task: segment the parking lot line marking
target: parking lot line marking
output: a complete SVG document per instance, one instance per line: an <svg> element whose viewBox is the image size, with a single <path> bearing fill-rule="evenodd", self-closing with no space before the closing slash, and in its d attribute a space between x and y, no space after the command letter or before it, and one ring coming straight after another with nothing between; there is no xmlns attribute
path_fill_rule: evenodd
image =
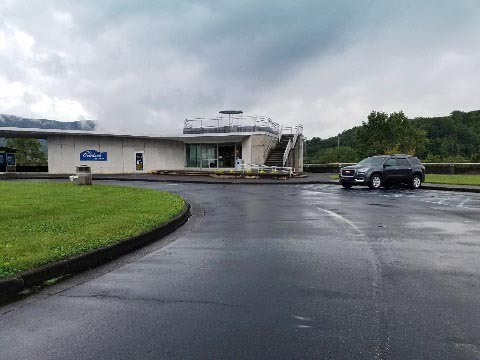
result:
<svg viewBox="0 0 480 360"><path fill-rule="evenodd" d="M469 201L470 201L470 198L465 198L467 199L464 199L461 203L456 206L456 207L461 208L463 208L465 204Z"/></svg>
<svg viewBox="0 0 480 360"><path fill-rule="evenodd" d="M316 207L320 210L325 212L331 216L337 219L346 223L350 226L357 232L360 234L362 234L361 230L352 222L346 218L341 215L329 210L318 207Z"/></svg>

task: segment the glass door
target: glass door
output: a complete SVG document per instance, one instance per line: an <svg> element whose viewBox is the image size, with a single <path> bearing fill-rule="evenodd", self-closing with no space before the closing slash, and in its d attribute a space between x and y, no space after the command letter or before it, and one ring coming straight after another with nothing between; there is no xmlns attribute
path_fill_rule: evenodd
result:
<svg viewBox="0 0 480 360"><path fill-rule="evenodd" d="M200 168L201 166L201 145L197 144L186 144L186 167L196 167Z"/></svg>
<svg viewBox="0 0 480 360"><path fill-rule="evenodd" d="M204 168L217 168L218 164L217 159L217 144L204 144L201 148L201 167Z"/></svg>
<svg viewBox="0 0 480 360"><path fill-rule="evenodd" d="M136 161L135 167L135 171L142 172L144 169L144 153L143 151L141 152L136 152L135 155L135 163Z"/></svg>

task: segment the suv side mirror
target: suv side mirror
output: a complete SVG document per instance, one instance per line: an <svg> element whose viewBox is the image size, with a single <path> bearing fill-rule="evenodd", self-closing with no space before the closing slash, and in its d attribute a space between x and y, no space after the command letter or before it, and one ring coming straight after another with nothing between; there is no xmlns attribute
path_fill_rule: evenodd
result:
<svg viewBox="0 0 480 360"><path fill-rule="evenodd" d="M386 163L383 165L384 168L392 166L390 164Z"/></svg>

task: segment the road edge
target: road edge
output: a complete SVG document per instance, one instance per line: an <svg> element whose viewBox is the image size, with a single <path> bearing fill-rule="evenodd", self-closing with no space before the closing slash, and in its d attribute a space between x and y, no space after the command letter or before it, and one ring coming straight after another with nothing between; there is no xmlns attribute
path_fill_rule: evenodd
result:
<svg viewBox="0 0 480 360"><path fill-rule="evenodd" d="M191 215L191 204L185 201L185 206L181 212L165 223L155 228L124 239L112 244L82 254L76 255L28 270L11 277L0 279L0 301L4 301L13 297L19 293L35 286L39 286L48 280L81 272L102 265L127 253L138 249L161 239L186 223Z"/></svg>
<svg viewBox="0 0 480 360"><path fill-rule="evenodd" d="M194 179L194 177L182 179L174 178L169 179L167 178L141 177L125 175L107 175L93 174L93 180L104 181L135 182L162 183L194 184L231 185L301 185L324 184L329 184L340 185L338 181L334 179L324 180L308 180L292 178L288 180L263 180L259 181L246 179L214 179L210 180L202 179ZM428 190L452 191L463 192L480 193L480 186L474 185L461 185L445 184L423 183L422 188ZM11 176L8 178L1 178L0 180L43 180L62 179L66 180L68 176L55 174L34 175L26 176L24 174L19 176Z"/></svg>

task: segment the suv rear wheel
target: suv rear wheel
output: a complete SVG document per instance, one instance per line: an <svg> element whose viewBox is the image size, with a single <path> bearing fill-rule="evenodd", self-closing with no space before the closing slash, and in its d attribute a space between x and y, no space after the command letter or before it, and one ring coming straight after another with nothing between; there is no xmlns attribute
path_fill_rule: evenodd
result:
<svg viewBox="0 0 480 360"><path fill-rule="evenodd" d="M382 185L383 181L381 176L378 174L373 174L371 177L370 181L368 186L369 186L370 189L375 189L373 190L379 189Z"/></svg>
<svg viewBox="0 0 480 360"><path fill-rule="evenodd" d="M419 189L421 186L421 177L417 174L416 174L412 177L411 181L410 186L411 189Z"/></svg>

